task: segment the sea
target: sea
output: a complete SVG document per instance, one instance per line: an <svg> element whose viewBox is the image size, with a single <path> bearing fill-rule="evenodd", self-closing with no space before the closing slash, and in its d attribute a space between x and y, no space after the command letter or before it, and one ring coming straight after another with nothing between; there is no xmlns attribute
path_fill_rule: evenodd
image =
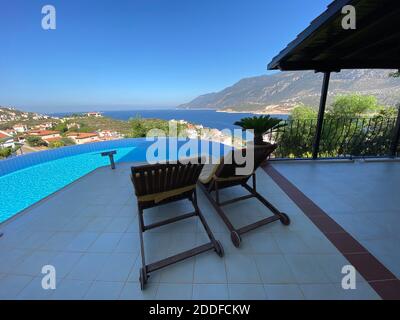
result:
<svg viewBox="0 0 400 320"><path fill-rule="evenodd" d="M233 124L244 117L250 117L256 115L251 113L234 113L218 112L214 110L204 110L170 109L143 109L141 110L119 111L102 111L103 116L104 116L119 120L128 120L131 118L139 117L144 118L154 118L168 120L183 120L195 124L203 125L204 127L213 128L220 130L225 129L231 129L239 128ZM54 113L53 116L66 116L71 113ZM272 115L275 117L286 119L288 115Z"/></svg>

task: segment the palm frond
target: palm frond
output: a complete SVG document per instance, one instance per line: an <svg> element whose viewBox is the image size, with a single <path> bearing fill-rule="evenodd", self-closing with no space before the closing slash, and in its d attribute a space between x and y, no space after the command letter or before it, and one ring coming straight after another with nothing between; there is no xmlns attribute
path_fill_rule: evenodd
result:
<svg viewBox="0 0 400 320"><path fill-rule="evenodd" d="M254 133L260 135L270 131L275 131L280 128L286 126L286 123L282 123L282 120L278 118L273 118L269 115L260 115L262 116L245 117L240 120L235 122L234 125L240 126L242 128L246 130L253 129Z"/></svg>

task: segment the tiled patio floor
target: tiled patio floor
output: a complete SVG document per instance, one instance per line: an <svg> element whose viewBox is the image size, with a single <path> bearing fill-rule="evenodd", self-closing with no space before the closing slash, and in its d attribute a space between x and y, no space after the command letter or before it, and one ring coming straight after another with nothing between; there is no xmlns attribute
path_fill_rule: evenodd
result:
<svg viewBox="0 0 400 320"><path fill-rule="evenodd" d="M140 291L138 280L140 261L136 206L129 174L129 164L122 164L114 172L108 168L101 168L33 207L9 223L0 227L4 235L0 240L0 298L5 299L236 299L380 299L376 293L362 277L357 276L357 290L342 290L341 285L341 268L349 263L303 213L272 180L262 169L258 171L258 190L279 208L289 214L293 222L288 228L277 222L243 236L240 250L236 249L230 241L229 233L203 194L199 191L199 204L217 239L221 241L225 250L225 258L219 258L215 252L209 252L153 273L145 291ZM207 238L195 219L183 221L146 232L145 239L148 262L204 242ZM230 216L237 225L252 222L265 214L265 209L254 199L229 206ZM189 210L189 206L183 202L146 211L145 218L148 223ZM57 273L57 290L43 290L41 286L41 267L48 264L54 265ZM240 188L224 193L228 197L241 193Z"/></svg>
<svg viewBox="0 0 400 320"><path fill-rule="evenodd" d="M400 274L400 186L400 162L367 162L357 161L353 163L300 163L274 164L274 167L295 185L338 223L393 273L399 278Z"/></svg>

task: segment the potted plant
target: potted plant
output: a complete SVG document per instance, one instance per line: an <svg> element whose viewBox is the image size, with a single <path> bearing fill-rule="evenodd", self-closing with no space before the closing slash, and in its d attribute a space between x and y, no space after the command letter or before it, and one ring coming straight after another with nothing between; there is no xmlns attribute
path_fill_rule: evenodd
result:
<svg viewBox="0 0 400 320"><path fill-rule="evenodd" d="M275 132L280 128L286 126L286 123L282 123L282 120L278 118L274 118L269 115L260 115L262 116L247 117L243 118L239 121L238 121L233 124L239 126L245 130L253 130L254 134L254 145L264 145L269 143L263 141L263 137L266 133L270 133Z"/></svg>

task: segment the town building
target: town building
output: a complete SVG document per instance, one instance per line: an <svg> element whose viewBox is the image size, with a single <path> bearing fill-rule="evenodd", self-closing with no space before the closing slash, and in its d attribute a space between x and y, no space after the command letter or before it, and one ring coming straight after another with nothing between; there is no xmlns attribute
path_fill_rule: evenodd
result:
<svg viewBox="0 0 400 320"><path fill-rule="evenodd" d="M13 126L13 129L18 133L23 133L28 131L28 129L27 125L23 124L17 124Z"/></svg>
<svg viewBox="0 0 400 320"><path fill-rule="evenodd" d="M101 140L114 140L123 138L123 136L119 133L115 131L107 130L102 130L97 132L98 135Z"/></svg>
<svg viewBox="0 0 400 320"><path fill-rule="evenodd" d="M30 136L38 136L42 138L44 140L46 140L50 138L60 138L61 136L59 132L58 131L46 130L32 130L28 132L29 137Z"/></svg>
<svg viewBox="0 0 400 320"><path fill-rule="evenodd" d="M100 141L99 136L95 133L87 133L79 132L81 133L74 132L70 132L72 133L68 133L67 136L68 137L73 140L76 144L83 144Z"/></svg>
<svg viewBox="0 0 400 320"><path fill-rule="evenodd" d="M54 125L54 123L52 122L46 122L48 123L43 123L36 126L34 127L37 129L46 130L51 129Z"/></svg>
<svg viewBox="0 0 400 320"><path fill-rule="evenodd" d="M102 114L99 112L89 112L85 114L89 117L102 117Z"/></svg>
<svg viewBox="0 0 400 320"><path fill-rule="evenodd" d="M1 130L0 133L0 148L12 147L13 148L15 147L14 138L12 135L6 132Z"/></svg>

